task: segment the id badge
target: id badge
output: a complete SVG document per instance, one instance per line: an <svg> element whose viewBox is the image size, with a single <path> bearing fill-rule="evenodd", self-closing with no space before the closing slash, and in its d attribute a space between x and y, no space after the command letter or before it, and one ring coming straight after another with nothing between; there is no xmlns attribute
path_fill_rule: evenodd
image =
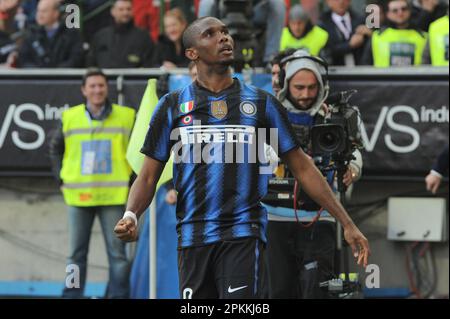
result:
<svg viewBox="0 0 450 319"><path fill-rule="evenodd" d="M94 173L95 164L95 160L96 156L95 151L87 151L83 153L82 166L82 175L90 175Z"/></svg>
<svg viewBox="0 0 450 319"><path fill-rule="evenodd" d="M112 158L111 153L112 149L110 140L94 140L92 141L87 141L82 143L82 154L81 173L82 175L105 174L111 174L112 170Z"/></svg>
<svg viewBox="0 0 450 319"><path fill-rule="evenodd" d="M414 65L415 49L415 45L411 43L391 43L390 48L390 66L410 66Z"/></svg>

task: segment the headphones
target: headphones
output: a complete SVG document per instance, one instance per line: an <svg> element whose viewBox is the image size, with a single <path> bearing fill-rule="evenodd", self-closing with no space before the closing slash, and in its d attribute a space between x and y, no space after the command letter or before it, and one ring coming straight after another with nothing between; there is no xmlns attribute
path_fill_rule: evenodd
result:
<svg viewBox="0 0 450 319"><path fill-rule="evenodd" d="M311 56L306 56L301 54L307 51L302 50L298 50L291 55L284 58L280 61L279 86L282 90L284 88L286 73L285 68L288 63L294 60L301 59L308 59L313 61L322 66L325 70L325 74L322 74L322 79L325 90L329 89L328 79L329 75L328 70L328 63L322 59L317 57Z"/></svg>

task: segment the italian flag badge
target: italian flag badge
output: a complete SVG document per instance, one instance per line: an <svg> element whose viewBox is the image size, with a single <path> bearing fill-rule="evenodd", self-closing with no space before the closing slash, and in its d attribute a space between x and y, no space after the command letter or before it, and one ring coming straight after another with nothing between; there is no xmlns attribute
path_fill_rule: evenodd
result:
<svg viewBox="0 0 450 319"><path fill-rule="evenodd" d="M194 106L194 101L190 101L188 102L182 103L180 106L180 111L183 113L187 113L193 110Z"/></svg>

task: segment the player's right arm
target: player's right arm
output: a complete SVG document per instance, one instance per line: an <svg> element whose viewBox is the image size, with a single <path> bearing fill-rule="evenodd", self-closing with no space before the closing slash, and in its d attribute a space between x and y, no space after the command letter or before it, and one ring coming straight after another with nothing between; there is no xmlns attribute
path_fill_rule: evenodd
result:
<svg viewBox="0 0 450 319"><path fill-rule="evenodd" d="M136 214L137 218L145 211L152 201L155 191L157 183L164 168L164 163L146 156L141 170L137 178L131 187L127 205L126 211L130 211ZM115 227L114 231L119 239L126 241L135 241L137 238L137 226L132 218L125 218L120 220Z"/></svg>
<svg viewBox="0 0 450 319"><path fill-rule="evenodd" d="M146 155L140 173L130 189L126 212L123 218L119 221L114 229L117 237L125 241L133 241L137 239L137 220L150 204L154 196L157 184L164 167L170 156L171 144L171 139L170 134L172 129L172 125L170 108L175 102L166 95L160 99L152 116L147 134L141 152Z"/></svg>

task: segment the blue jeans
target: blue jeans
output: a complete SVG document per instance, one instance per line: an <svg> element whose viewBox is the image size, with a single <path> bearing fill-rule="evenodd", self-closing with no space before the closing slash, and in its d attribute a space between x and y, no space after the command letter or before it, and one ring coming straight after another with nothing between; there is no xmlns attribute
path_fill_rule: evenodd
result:
<svg viewBox="0 0 450 319"><path fill-rule="evenodd" d="M253 23L256 25L266 25L266 41L263 61L266 63L270 62L273 57L279 52L282 31L285 25L285 20L286 8L283 0L263 0L254 6L253 11ZM209 16L213 15L216 1L214 0L201 0L199 7L199 17Z"/></svg>
<svg viewBox="0 0 450 319"><path fill-rule="evenodd" d="M80 271L80 288L69 288L65 285L63 293L63 298L82 298L84 291L86 281L87 269L87 258L92 227L96 215L100 216L99 217L107 250L109 266L109 277L108 288L106 294L107 298L129 298L129 275L131 265L127 258L125 248L125 243L116 237L113 230L118 220L122 218L124 206L118 206L78 207L69 206L69 250L68 264L77 265Z"/></svg>

